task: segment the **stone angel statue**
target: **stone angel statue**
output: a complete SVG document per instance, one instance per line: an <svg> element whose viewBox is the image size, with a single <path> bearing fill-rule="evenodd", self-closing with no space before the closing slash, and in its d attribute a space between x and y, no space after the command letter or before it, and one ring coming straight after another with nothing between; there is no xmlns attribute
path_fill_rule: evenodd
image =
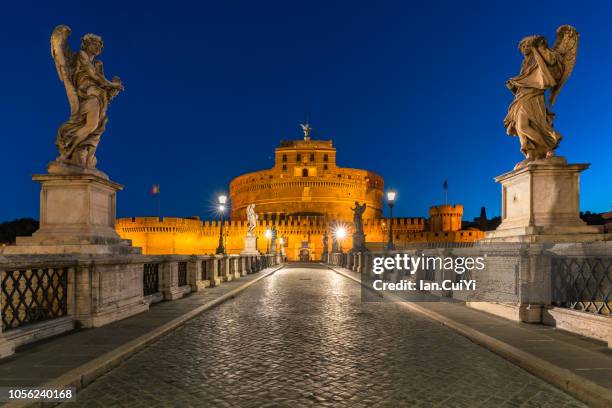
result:
<svg viewBox="0 0 612 408"><path fill-rule="evenodd" d="M300 124L304 134L304 139L306 140L310 140L310 136L312 129L308 123L304 124Z"/></svg>
<svg viewBox="0 0 612 408"><path fill-rule="evenodd" d="M556 40L552 48L549 48L545 37L538 35L529 36L522 39L517 47L524 56L519 75L508 80L506 85L514 95L514 100L510 106L504 121L504 125L508 134L519 137L521 149L526 158L514 168L520 168L532 161L554 157L554 152L563 136L553 128L554 113L550 110L554 104L561 89L571 74L575 64L577 52L579 35L574 26L564 25L558 28L556 32ZM549 91L547 107L545 92Z"/></svg>
<svg viewBox="0 0 612 408"><path fill-rule="evenodd" d="M327 233L325 232L322 239L322 243L323 249L322 253L325 254L327 254L329 245L328 243L329 241Z"/></svg>
<svg viewBox="0 0 612 408"><path fill-rule="evenodd" d="M95 153L101 136L105 129L107 118L106 112L110 101L124 89L121 81L117 76L109 81L104 74L102 62L97 59L103 49L103 43L102 38L94 34L86 34L82 37L79 51L75 52L71 50L67 42L72 30L68 26L60 25L54 29L51 35L51 53L56 66L59 78L64 84L70 107L70 118L59 127L56 137L56 145L59 151L59 156L56 161L61 165L74 166L85 169L95 169L96 161Z"/></svg>
<svg viewBox="0 0 612 408"><path fill-rule="evenodd" d="M255 204L249 204L246 209L247 214L248 226L248 233L246 233L250 236L254 236L254 231L257 226L258 219L258 215L255 211Z"/></svg>
<svg viewBox="0 0 612 408"><path fill-rule="evenodd" d="M276 226L272 226L271 231L270 244L270 248L272 253L276 253L276 247L277 233Z"/></svg>
<svg viewBox="0 0 612 408"><path fill-rule="evenodd" d="M353 219L355 230L355 234L362 234L363 232L363 219L362 221L363 214L366 208L366 204L365 203L361 205L360 206L359 202L355 201L355 208L350 209L353 211L354 215L354 221Z"/></svg>

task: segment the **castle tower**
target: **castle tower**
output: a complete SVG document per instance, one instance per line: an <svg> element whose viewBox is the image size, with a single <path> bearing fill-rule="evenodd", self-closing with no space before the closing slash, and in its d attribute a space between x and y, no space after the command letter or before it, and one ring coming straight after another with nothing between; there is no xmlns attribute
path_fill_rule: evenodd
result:
<svg viewBox="0 0 612 408"><path fill-rule="evenodd" d="M242 220L246 218L246 207L250 204L255 204L257 212L262 219L282 219L289 216L321 216L331 220L352 221L353 215L351 209L356 201L367 204L363 219L379 219L382 215L384 181L381 176L367 170L337 167L336 152L331 140L315 140L311 138L311 126L305 123L302 127L304 134L303 139L284 141L275 149L275 163L273 168L241 175L230 181L231 219Z"/></svg>
<svg viewBox="0 0 612 408"><path fill-rule="evenodd" d="M444 232L457 231L461 230L462 226L463 206L459 204L455 205L446 205L432 206L430 209L430 213L429 228L431 232Z"/></svg>

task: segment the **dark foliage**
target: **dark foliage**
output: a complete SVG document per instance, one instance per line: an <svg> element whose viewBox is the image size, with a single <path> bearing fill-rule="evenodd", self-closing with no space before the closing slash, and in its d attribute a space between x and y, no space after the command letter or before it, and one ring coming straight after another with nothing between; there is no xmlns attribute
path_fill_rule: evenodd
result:
<svg viewBox="0 0 612 408"><path fill-rule="evenodd" d="M0 224L0 244L10 244L15 243L15 238L18 236L31 236L39 227L39 223L37 220L30 218L22 218L14 220L5 222Z"/></svg>

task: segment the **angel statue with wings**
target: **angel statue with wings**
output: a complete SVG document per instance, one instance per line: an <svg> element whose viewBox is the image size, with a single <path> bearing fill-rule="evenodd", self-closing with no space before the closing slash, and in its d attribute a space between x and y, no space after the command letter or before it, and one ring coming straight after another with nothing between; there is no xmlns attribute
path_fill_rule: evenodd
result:
<svg viewBox="0 0 612 408"><path fill-rule="evenodd" d="M62 124L57 131L56 144L59 151L59 156L56 161L61 165L70 165L85 169L95 169L96 163L95 153L101 136L104 131L107 120L106 112L110 101L124 88L120 79L116 77L109 81L104 74L102 62L96 59L101 53L103 49L103 43L102 38L94 34L87 34L82 37L79 52L73 52L66 42L71 33L71 29L63 24L53 30L51 37L51 53L55 63L59 77L65 87L71 111L69 120Z"/></svg>
<svg viewBox="0 0 612 408"><path fill-rule="evenodd" d="M504 125L508 134L519 137L521 149L526 158L514 168L520 168L532 161L554 157L554 152L563 136L553 128L554 114L551 110L561 89L571 73L575 64L579 36L574 26L564 25L558 28L556 32L556 40L553 47L549 48L545 37L538 35L528 36L521 40L518 47L524 57L519 75L508 80L506 85L514 95L514 100L510 106L504 121ZM545 92L549 91L547 107Z"/></svg>
<svg viewBox="0 0 612 408"><path fill-rule="evenodd" d="M355 201L355 208L351 208L354 214L353 215L354 219L353 219L355 231L356 234L363 234L363 219L362 219L364 211L366 210L366 203L360 205L358 201Z"/></svg>
<svg viewBox="0 0 612 408"><path fill-rule="evenodd" d="M258 215L255 211L255 204L249 204L246 209L248 224L248 231L247 235L251 236L255 236L254 232L257 226L258 219Z"/></svg>

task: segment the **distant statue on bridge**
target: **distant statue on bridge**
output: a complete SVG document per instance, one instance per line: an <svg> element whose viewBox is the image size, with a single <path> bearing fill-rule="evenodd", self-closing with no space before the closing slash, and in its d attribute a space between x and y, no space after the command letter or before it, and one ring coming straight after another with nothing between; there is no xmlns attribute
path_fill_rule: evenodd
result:
<svg viewBox="0 0 612 408"><path fill-rule="evenodd" d="M271 252L272 254L276 254L277 253L276 246L277 233L276 226L272 226L271 231L271 245L270 243L271 248Z"/></svg>
<svg viewBox="0 0 612 408"><path fill-rule="evenodd" d="M110 101L120 93L124 88L118 76L109 81L105 76L102 62L97 59L103 49L103 43L102 38L94 34L86 34L82 37L79 51L75 52L70 49L67 42L72 30L67 26L59 25L53 31L51 37L51 51L57 70L60 79L64 84L70 107L70 118L59 127L56 137L56 145L59 151L59 156L55 162L61 166L70 165L85 169L95 169L97 161L95 155L100 138L105 129L107 118L106 112Z"/></svg>
<svg viewBox="0 0 612 408"><path fill-rule="evenodd" d="M340 249L338 240L335 234L332 234L332 241L331 252L334 253L338 253Z"/></svg>
<svg viewBox="0 0 612 408"><path fill-rule="evenodd" d="M363 214L366 208L366 204L365 203L361 205L360 206L359 202L355 201L355 208L350 209L354 212L354 220L353 218L354 225L354 229L355 227L354 233L359 234L363 234Z"/></svg>
<svg viewBox="0 0 612 408"><path fill-rule="evenodd" d="M327 233L324 233L322 243L323 247L322 249L322 253L323 255L327 255L328 253L328 237Z"/></svg>
<svg viewBox="0 0 612 408"><path fill-rule="evenodd" d="M255 234L254 232L257 226L258 219L258 215L255 211L255 204L249 204L246 209L248 224L248 231L247 235L250 236L254 236Z"/></svg>

